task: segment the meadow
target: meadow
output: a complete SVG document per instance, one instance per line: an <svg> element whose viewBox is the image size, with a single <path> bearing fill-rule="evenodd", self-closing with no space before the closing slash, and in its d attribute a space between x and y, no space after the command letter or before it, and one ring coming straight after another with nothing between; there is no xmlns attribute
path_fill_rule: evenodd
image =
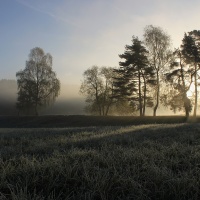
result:
<svg viewBox="0 0 200 200"><path fill-rule="evenodd" d="M132 199L136 200L147 199L188 199L200 199L200 125L197 123L172 123L168 124L150 124L122 126L118 125L112 126L70 127L54 128L0 128L0 200L60 200L64 199L69 200L111 200Z"/></svg>
<svg viewBox="0 0 200 200"><path fill-rule="evenodd" d="M98 116L76 115L52 115L30 116L1 116L0 114L0 128L50 128L73 127L80 127L103 126L124 126L150 124L164 124L183 123L187 121L188 121L184 116L159 116L155 117L151 116L140 117L136 116ZM196 118L195 119L196 122L200 122L200 117ZM190 121L194 121L194 119L190 118Z"/></svg>

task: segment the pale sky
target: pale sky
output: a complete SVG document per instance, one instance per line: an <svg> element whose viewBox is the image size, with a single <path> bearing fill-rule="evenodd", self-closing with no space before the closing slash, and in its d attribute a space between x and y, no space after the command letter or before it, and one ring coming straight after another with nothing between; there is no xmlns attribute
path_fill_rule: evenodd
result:
<svg viewBox="0 0 200 200"><path fill-rule="evenodd" d="M171 37L173 43L173 47L179 47L185 32L191 31L195 29L199 29L200 21L200 0L0 0L0 79L15 79L16 72L25 68L25 63L32 48L37 47L43 48L46 53L50 53L53 57L53 70L57 72L57 77L65 84L73 84L80 85L83 72L92 65L116 67L120 60L118 55L124 53L124 46L131 43L132 35L138 36L142 40L143 31L145 26L150 24L162 27Z"/></svg>

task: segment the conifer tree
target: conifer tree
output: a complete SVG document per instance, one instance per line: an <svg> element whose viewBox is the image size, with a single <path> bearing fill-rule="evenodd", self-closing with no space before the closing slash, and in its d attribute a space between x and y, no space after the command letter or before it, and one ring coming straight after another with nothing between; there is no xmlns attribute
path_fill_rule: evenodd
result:
<svg viewBox="0 0 200 200"><path fill-rule="evenodd" d="M167 81L171 84L172 88L168 93L163 96L163 100L165 103L165 105L170 106L173 111L174 109L174 112L178 109L180 112L183 108L185 112L185 116L188 118L192 108L191 100L188 98L187 93L189 90L192 83L192 73L190 69L187 65L186 60L183 55L180 49L176 49L174 52L174 60L171 64L171 70L166 75Z"/></svg>
<svg viewBox="0 0 200 200"><path fill-rule="evenodd" d="M190 70L192 71L192 75L194 80L195 93L194 91L195 98L194 109L194 114L192 115L196 116L197 112L197 108L198 90L198 81L197 81L199 77L198 74L199 69L200 71L200 45L200 31L194 30L190 32L187 33L189 34L185 34L183 39L182 42L181 49L182 47L182 53L185 58L188 65L190 65Z"/></svg>
<svg viewBox="0 0 200 200"><path fill-rule="evenodd" d="M147 95L148 89L148 84L152 82L153 82L153 80L154 74L153 69L149 64L147 56L148 52L144 46L143 46L141 41L136 37L132 36L132 45L126 45L124 54L119 55L120 58L124 60L124 61L119 62L120 68L115 70L118 75L119 75L115 80L115 97L122 98L127 98L131 101L131 105L133 106L135 110L139 110L140 117L145 115L145 109L147 105L151 105L151 98Z"/></svg>

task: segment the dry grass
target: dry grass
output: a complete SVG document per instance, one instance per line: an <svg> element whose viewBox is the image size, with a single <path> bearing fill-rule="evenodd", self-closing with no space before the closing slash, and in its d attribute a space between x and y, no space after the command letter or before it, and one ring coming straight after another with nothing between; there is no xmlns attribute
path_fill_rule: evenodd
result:
<svg viewBox="0 0 200 200"><path fill-rule="evenodd" d="M92 200L141 199L200 199L200 186L199 182L200 178L200 126L197 124L184 124L178 124L146 125L121 127L117 126L113 127L66 128L6 129L0 129L0 199L5 200L9 199L16 200L37 200L46 199L51 200L55 199Z"/></svg>

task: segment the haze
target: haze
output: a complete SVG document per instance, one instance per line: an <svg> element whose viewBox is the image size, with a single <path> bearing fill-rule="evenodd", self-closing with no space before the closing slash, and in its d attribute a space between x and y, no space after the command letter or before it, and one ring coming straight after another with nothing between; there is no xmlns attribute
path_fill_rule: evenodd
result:
<svg viewBox="0 0 200 200"><path fill-rule="evenodd" d="M172 47L178 47L181 43L184 33L198 28L200 14L199 12L200 2L196 0L191 1L185 0L109 0L65 0L67 1L59 0L1 0L0 5L0 22L1 26L0 31L0 79L15 79L16 72L25 67L25 62L31 49L35 47L39 47L43 48L45 52L49 52L53 57L53 70L57 72L57 77L61 80L61 84L75 87L72 94L65 89L61 89L61 96L66 96L73 99L79 95L78 91L84 70L85 70L93 65L117 67L120 60L118 55L124 52L124 45L130 44L132 35L135 35L142 39L143 30L145 26L150 24L161 27L168 32L172 39Z"/></svg>
<svg viewBox="0 0 200 200"><path fill-rule="evenodd" d="M118 66L119 59L118 54L123 53L125 44L130 44L132 35L136 35L142 38L143 28L147 25L152 24L156 26L160 26L168 32L171 36L175 47L179 46L185 32L198 28L200 14L199 12L200 2L196 0L191 1L183 0L143 0L139 1L133 0L76 0L56 0L58 1L50 0L2 0L0 3L0 22L1 26L0 33L1 34L0 41L1 44L0 49L1 54L0 65L0 79L15 79L15 72L25 67L25 62L31 49L37 46L43 48L45 52L51 53L54 59L53 67L61 81L67 84L80 84L81 77L84 70L93 65Z"/></svg>
<svg viewBox="0 0 200 200"><path fill-rule="evenodd" d="M84 98L79 96L78 92L80 88L76 85L69 85L61 84L61 93L58 97L56 101L53 105L47 106L42 109L38 110L41 115L45 115L49 114L52 115L63 114L67 115L74 114L84 114L84 108L85 104L84 102ZM17 82L14 80L0 80L0 115L15 115L19 114L16 108L17 92Z"/></svg>

